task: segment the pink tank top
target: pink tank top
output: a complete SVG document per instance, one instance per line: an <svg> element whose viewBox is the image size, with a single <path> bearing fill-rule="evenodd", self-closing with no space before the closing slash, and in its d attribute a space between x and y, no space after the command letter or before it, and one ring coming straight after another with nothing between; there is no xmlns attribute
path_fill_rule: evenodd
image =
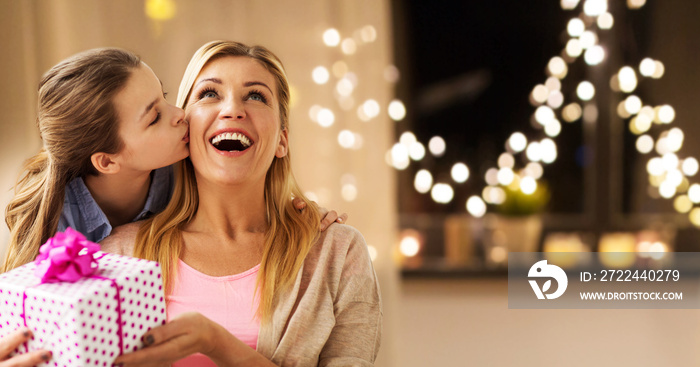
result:
<svg viewBox="0 0 700 367"><path fill-rule="evenodd" d="M179 314L190 311L196 311L213 321L219 324L250 347L256 349L260 324L255 314L259 304L259 299L255 294L255 283L260 264L240 274L218 277L209 276L194 269L179 259L179 265L177 273L177 281L171 295L167 297L169 302L167 308L168 321ZM187 366L199 367L215 365L210 359L201 354L194 354L173 364L174 367Z"/></svg>

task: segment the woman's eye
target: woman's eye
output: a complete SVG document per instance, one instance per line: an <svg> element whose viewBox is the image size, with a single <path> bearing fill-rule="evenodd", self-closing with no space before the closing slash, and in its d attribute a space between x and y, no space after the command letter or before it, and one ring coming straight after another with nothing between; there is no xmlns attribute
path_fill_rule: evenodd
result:
<svg viewBox="0 0 700 367"><path fill-rule="evenodd" d="M214 98L216 97L216 93L209 91L211 92L207 92L203 94L203 98Z"/></svg>
<svg viewBox="0 0 700 367"><path fill-rule="evenodd" d="M248 94L248 99L265 103L267 103L267 99L261 92L253 91Z"/></svg>

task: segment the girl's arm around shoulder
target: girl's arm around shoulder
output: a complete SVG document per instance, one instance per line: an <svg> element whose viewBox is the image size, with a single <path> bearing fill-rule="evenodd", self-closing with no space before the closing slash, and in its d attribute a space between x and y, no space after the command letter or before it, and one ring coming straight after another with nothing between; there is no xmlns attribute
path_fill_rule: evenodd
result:
<svg viewBox="0 0 700 367"><path fill-rule="evenodd" d="M133 256L133 250L138 230L142 222L136 222L130 223L114 228L109 236L104 239L100 242L101 247L101 251L126 256Z"/></svg>

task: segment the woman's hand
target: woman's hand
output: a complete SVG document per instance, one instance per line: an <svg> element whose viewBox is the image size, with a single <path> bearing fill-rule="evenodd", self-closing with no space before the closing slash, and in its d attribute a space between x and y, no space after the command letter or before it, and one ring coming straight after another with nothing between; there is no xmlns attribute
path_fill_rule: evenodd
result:
<svg viewBox="0 0 700 367"><path fill-rule="evenodd" d="M145 334L142 339L146 347L138 351L122 355L115 360L114 364L126 366L156 366L169 365L176 361L195 353L209 354L214 348L213 342L214 332L211 321L199 313L193 312L188 312L179 315L164 325L152 329Z"/></svg>
<svg viewBox="0 0 700 367"><path fill-rule="evenodd" d="M39 350L28 353L15 356L10 359L9 354L30 338L31 338L32 334L30 330L26 328L20 328L14 332L0 339L0 367L29 367L51 360L51 352L46 350Z"/></svg>
<svg viewBox="0 0 700 367"><path fill-rule="evenodd" d="M336 222L341 224L346 222L348 218L348 214L344 213L340 215L334 210L329 210L325 208L319 208L319 212L322 218L321 222L319 227L320 231L325 231L332 223ZM306 208L306 203L299 198L294 198L293 201L295 208L301 211Z"/></svg>
<svg viewBox="0 0 700 367"><path fill-rule="evenodd" d="M169 365L176 361L196 353L201 353L205 355L218 365L275 366L271 362L231 334L219 325L197 312L187 312L179 315L166 324L148 331L142 338L146 347L138 351L120 356L115 360L113 364L124 366L158 366Z"/></svg>

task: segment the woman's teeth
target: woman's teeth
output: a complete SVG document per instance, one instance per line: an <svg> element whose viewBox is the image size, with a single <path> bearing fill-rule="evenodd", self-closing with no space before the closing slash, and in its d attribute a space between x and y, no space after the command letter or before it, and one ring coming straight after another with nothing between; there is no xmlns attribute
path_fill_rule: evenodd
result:
<svg viewBox="0 0 700 367"><path fill-rule="evenodd" d="M217 135L213 138L211 143L216 149L226 151L231 151L235 150L239 151L244 150L251 146L251 141L245 135L238 133L234 133L228 132Z"/></svg>

